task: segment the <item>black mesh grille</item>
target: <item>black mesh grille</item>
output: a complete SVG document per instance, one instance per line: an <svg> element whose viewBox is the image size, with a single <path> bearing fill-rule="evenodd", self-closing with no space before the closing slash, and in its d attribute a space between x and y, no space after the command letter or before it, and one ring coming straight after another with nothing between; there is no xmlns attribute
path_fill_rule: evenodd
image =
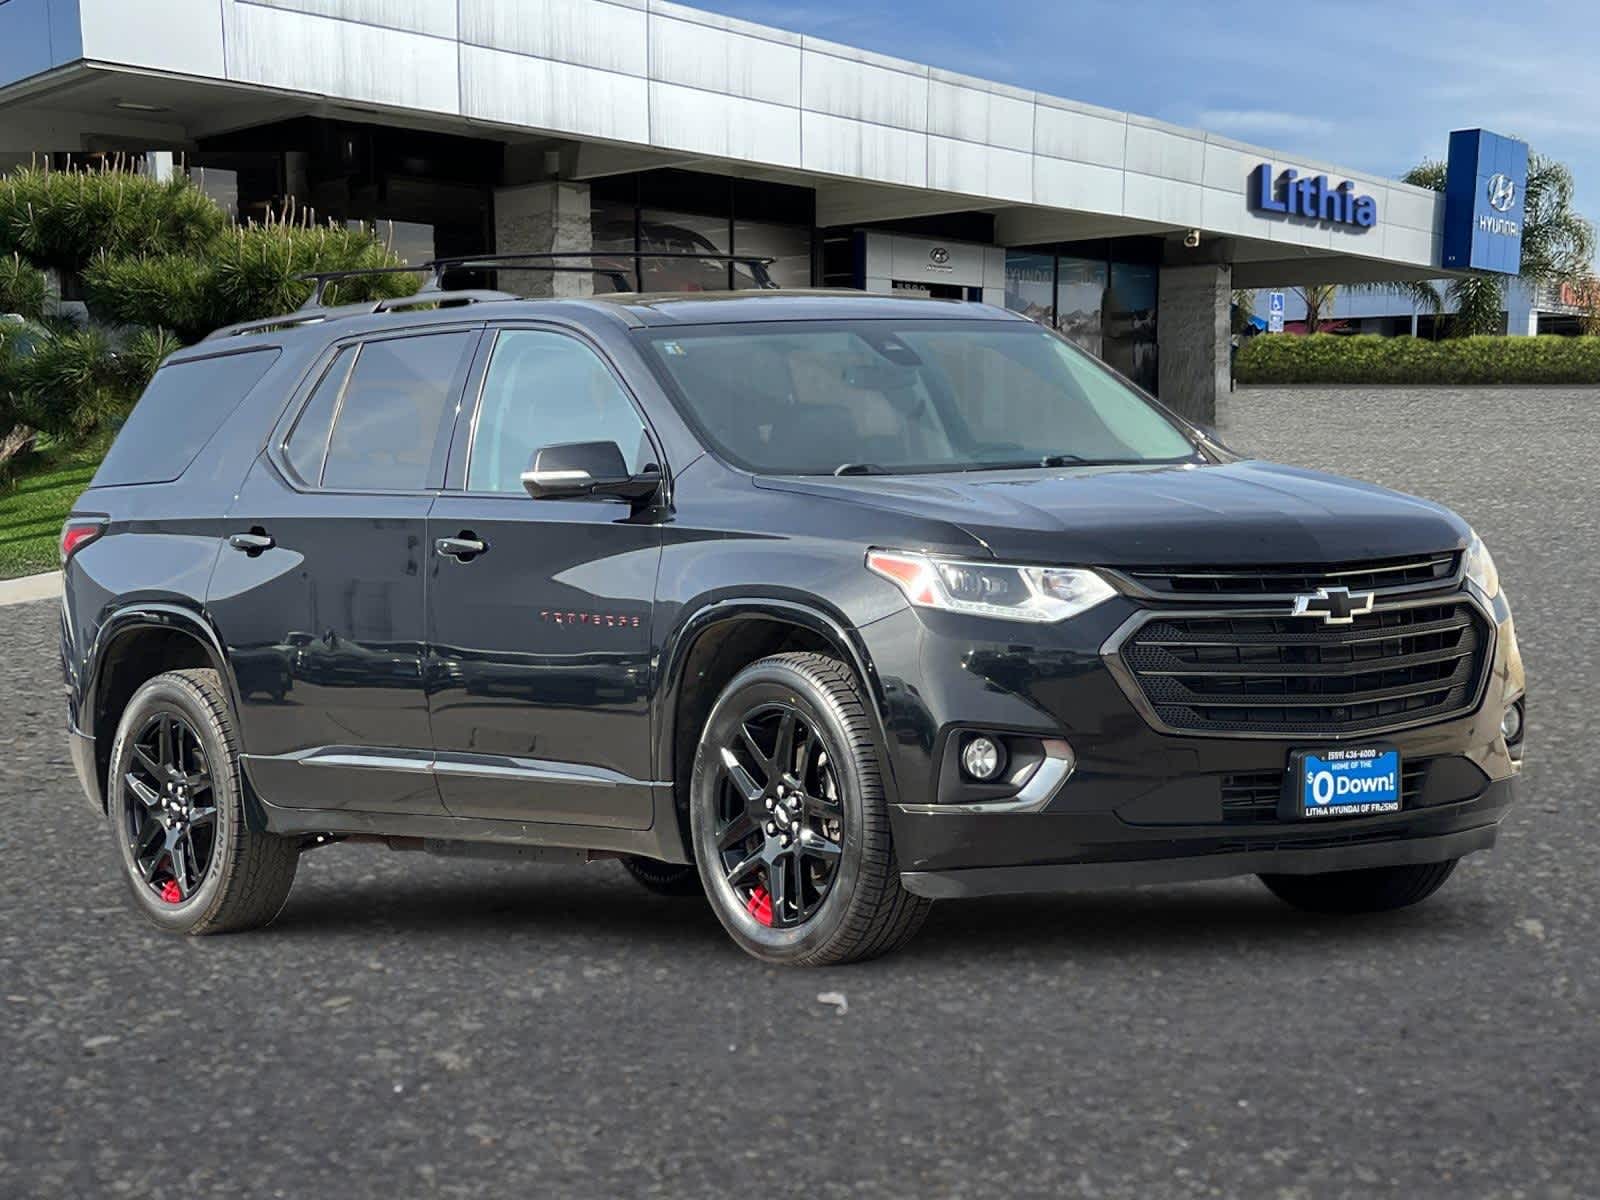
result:
<svg viewBox="0 0 1600 1200"><path fill-rule="evenodd" d="M1205 615L1161 614L1138 629L1120 648L1120 657L1160 722L1169 728L1193 732L1341 735L1441 719L1467 710L1476 698L1485 669L1490 638L1486 621L1469 601L1453 598L1435 603L1382 609L1343 626L1284 615Z"/></svg>
<svg viewBox="0 0 1600 1200"><path fill-rule="evenodd" d="M1340 565L1237 568L1130 569L1124 573L1147 590L1164 595L1192 598L1294 596L1326 587L1344 587L1353 592L1389 593L1438 587L1453 579L1459 564L1459 552L1444 552L1434 555L1421 555Z"/></svg>
<svg viewBox="0 0 1600 1200"><path fill-rule="evenodd" d="M1228 775L1221 778L1221 794L1223 818L1228 823L1257 823L1275 821L1277 817L1278 802L1286 783L1286 776L1284 771L1267 771ZM1413 809L1421 792L1429 765L1428 760L1405 761L1402 768L1402 809Z"/></svg>

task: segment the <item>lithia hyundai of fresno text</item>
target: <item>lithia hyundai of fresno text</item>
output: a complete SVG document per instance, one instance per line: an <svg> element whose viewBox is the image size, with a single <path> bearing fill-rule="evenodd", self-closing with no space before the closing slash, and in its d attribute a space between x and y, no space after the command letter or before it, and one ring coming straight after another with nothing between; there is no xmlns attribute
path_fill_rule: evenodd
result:
<svg viewBox="0 0 1600 1200"><path fill-rule="evenodd" d="M840 293L763 292L531 301L476 291L321 309L220 333L163 365L64 530L64 642L73 760L97 811L104 811L138 909L164 928L196 934L265 925L284 904L302 850L357 837L405 848L546 860L616 858L653 891L704 893L733 940L761 959L804 965L861 959L903 945L939 898L1255 874L1289 904L1321 913L1397 909L1431 895L1463 856L1492 846L1522 760L1524 676L1506 597L1488 551L1463 520L1436 504L1326 474L1240 459L1050 331L992 307Z"/></svg>

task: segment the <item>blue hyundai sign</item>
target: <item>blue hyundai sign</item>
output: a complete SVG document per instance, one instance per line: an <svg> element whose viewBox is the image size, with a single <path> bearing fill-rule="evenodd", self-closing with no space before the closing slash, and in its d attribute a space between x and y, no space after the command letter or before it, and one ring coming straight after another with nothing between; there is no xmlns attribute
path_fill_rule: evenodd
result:
<svg viewBox="0 0 1600 1200"><path fill-rule="evenodd" d="M1529 152L1527 143L1479 129L1451 132L1449 146L1442 266L1453 269L1469 269L1515 275L1521 270L1521 247Z"/></svg>

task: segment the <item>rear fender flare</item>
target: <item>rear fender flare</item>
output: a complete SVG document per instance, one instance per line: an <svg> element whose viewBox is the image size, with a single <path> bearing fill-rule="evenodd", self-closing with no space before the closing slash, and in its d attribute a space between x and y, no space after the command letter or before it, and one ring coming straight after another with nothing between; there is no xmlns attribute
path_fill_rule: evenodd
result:
<svg viewBox="0 0 1600 1200"><path fill-rule="evenodd" d="M125 638L144 630L157 630L182 634L196 642L203 650L222 681L234 713L241 711L236 682L221 635L204 611L171 602L140 602L115 610L101 622L83 664L81 678L85 680L78 709L91 723L98 708L105 664L116 645ZM247 781L244 803L248 828L259 831L265 829L265 815Z"/></svg>

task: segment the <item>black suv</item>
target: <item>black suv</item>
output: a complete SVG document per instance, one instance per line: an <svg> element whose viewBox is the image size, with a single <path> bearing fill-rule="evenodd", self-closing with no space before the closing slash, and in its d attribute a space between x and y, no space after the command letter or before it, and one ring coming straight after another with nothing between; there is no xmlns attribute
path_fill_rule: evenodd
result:
<svg viewBox="0 0 1600 1200"><path fill-rule="evenodd" d="M139 910L166 929L197 934L264 925L283 905L303 849L358 837L402 848L556 861L617 858L651 890L704 893L736 943L767 961L821 965L878 955L907 941L937 898L1255 874L1291 905L1326 913L1400 908L1436 891L1462 856L1492 846L1520 768L1525 674L1492 558L1462 519L1435 504L1320 473L1240 459L1049 330L990 306L843 293L754 292L537 301L474 291L324 308L221 332L163 365L64 529L63 661L69 685L72 758L90 799L107 817Z"/></svg>

